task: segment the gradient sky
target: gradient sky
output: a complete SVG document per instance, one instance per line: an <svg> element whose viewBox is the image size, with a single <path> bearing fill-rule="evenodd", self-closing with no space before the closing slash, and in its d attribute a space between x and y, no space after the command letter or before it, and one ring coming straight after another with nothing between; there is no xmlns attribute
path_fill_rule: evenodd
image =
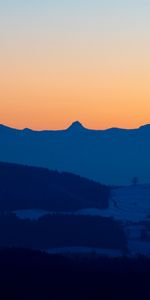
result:
<svg viewBox="0 0 150 300"><path fill-rule="evenodd" d="M145 123L150 123L150 0L140 0L40 0L0 0L0 123L19 128L28 127L36 129L56 129L66 127L75 120L79 120L87 127L100 129L115 126L133 128Z"/></svg>

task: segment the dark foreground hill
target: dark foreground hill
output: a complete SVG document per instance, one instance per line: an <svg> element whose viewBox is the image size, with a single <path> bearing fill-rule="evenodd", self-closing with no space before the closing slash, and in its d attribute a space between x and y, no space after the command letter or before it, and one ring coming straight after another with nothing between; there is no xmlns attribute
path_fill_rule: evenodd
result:
<svg viewBox="0 0 150 300"><path fill-rule="evenodd" d="M50 171L47 169L42 168L30 167L19 165L3 163L0 163L0 211L9 211L23 209L41 209L53 211L75 211L79 209L95 207L98 208L107 208L110 194L110 188L100 184L69 173L60 173L56 171Z"/></svg>
<svg viewBox="0 0 150 300"><path fill-rule="evenodd" d="M54 255L50 255L43 253L34 251L19 249L7 249L3 250L0 250L0 299L14 299L31 300L35 299L46 300L61 300L74 300L78 299L81 300L92 300L99 299L120 300L124 299L135 300L150 299L150 291L149 287L150 275L150 260L142 257L131 259L125 258L109 259L105 257L89 257L73 256L67 257Z"/></svg>

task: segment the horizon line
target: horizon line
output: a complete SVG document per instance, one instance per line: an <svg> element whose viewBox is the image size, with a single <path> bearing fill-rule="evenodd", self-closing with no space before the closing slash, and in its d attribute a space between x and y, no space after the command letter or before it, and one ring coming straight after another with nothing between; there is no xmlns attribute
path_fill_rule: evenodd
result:
<svg viewBox="0 0 150 300"><path fill-rule="evenodd" d="M117 126L107 127L103 129L97 128L98 129L93 128L89 128L84 126L80 121L74 121L68 126L63 128L57 129L36 129L28 127L19 128L15 127L5 124L0 123L0 127L2 127L14 130L23 131L27 131L27 130L35 132L52 131L56 132L59 131L65 131L71 128L71 127L75 127L75 126L79 128L79 127L85 129L85 130L96 131L106 131L115 129L122 130L137 130L143 127L150 126L150 123L143 124L137 127L132 128L118 127Z"/></svg>

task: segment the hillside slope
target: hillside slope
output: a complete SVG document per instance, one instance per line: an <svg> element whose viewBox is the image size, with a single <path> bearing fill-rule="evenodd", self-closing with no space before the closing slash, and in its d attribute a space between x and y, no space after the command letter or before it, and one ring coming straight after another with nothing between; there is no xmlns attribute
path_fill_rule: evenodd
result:
<svg viewBox="0 0 150 300"><path fill-rule="evenodd" d="M60 173L56 171L50 171L47 169L4 163L0 163L0 210L10 210L8 211L23 209L40 209L54 211L75 211L82 208L95 207L100 208L104 208L108 207L110 191L109 187L104 186L100 184L69 173Z"/></svg>

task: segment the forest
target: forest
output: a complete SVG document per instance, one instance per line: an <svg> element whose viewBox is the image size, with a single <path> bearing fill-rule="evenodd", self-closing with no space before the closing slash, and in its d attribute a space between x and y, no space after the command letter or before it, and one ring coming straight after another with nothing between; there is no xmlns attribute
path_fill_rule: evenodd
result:
<svg viewBox="0 0 150 300"><path fill-rule="evenodd" d="M84 208L88 208L95 207L100 209L108 207L110 192L110 187L101 184L69 173L60 173L57 171L51 171L47 169L26 166L14 164L0 163L0 211L10 211L22 209L40 209L59 212L74 211Z"/></svg>
<svg viewBox="0 0 150 300"><path fill-rule="evenodd" d="M6 299L25 300L42 299L46 300L53 299L61 299L65 300L76 299L88 300L99 299L120 300L124 299L141 300L150 299L149 279L150 281L150 259L143 257L130 258L124 257L116 259L112 258L92 256L70 256L50 255L43 252L36 251L25 249L20 249L13 248L9 249L0 249L0 295L1 299Z"/></svg>
<svg viewBox="0 0 150 300"><path fill-rule="evenodd" d="M127 242L125 234L121 223L109 218L98 217L67 215L54 214L52 215L47 215L43 217L38 220L21 220L16 217L14 213L9 215L0 215L0 247L13 247L11 246L35 249L42 249L47 250L52 248L73 247L88 247L92 248L115 249L119 249L123 253L127 253Z"/></svg>

